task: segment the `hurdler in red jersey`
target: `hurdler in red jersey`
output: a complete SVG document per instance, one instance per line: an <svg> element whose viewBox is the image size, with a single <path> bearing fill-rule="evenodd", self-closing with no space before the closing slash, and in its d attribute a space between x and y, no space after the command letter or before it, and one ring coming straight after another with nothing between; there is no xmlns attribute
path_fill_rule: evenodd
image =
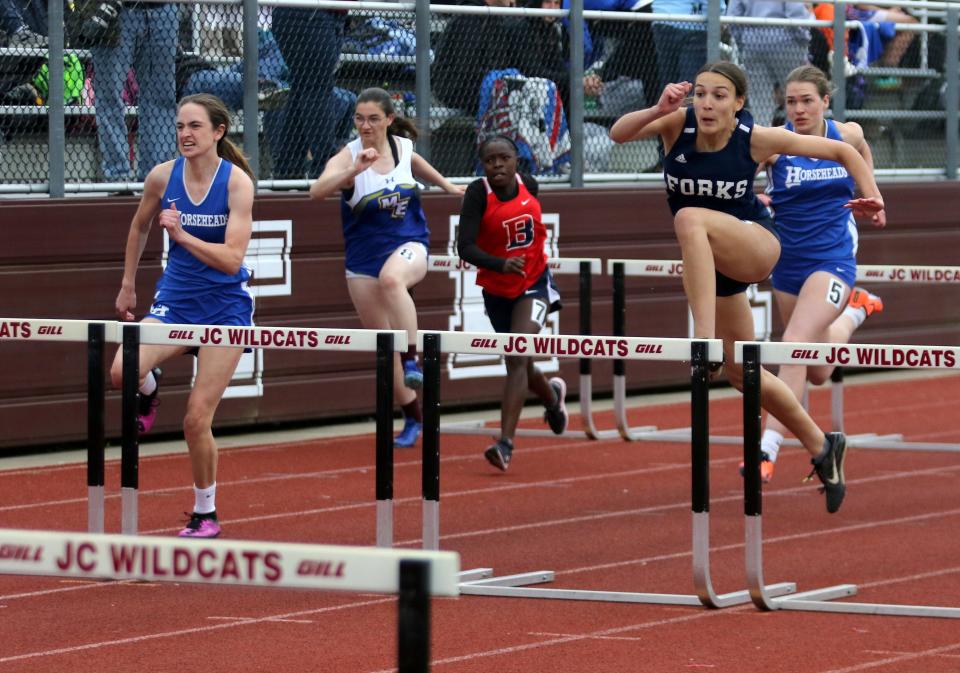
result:
<svg viewBox="0 0 960 673"><path fill-rule="evenodd" d="M495 135L481 143L479 152L486 176L467 187L461 209L457 245L461 259L478 267L477 283L483 288L484 308L494 330L499 333L538 334L544 326L548 314L561 308L559 295L552 283L545 252L546 230L542 222L536 179L517 173L517 147L511 139ZM533 392L545 406L544 419L556 435L564 433L568 419L565 404L566 384L559 376L548 380L528 356L508 356L504 358L507 372L501 406L501 437L483 453L487 461L499 470L507 471L514 449L513 440L520 414L528 393Z"/></svg>
<svg viewBox="0 0 960 673"><path fill-rule="evenodd" d="M517 297L537 282L547 266L547 256L545 251L546 229L542 221L540 202L530 193L520 175L516 173L517 195L506 201L501 201L491 187L486 177L481 179L486 192L486 205L476 240L477 245L487 253L499 257L506 258L522 256L525 262L523 275L506 273L479 267L476 283L492 294L509 298Z"/></svg>

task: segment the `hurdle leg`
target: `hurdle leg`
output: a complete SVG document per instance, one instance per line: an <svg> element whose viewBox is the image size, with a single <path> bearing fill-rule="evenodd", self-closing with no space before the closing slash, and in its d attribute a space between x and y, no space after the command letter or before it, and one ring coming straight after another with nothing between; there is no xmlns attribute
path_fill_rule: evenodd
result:
<svg viewBox="0 0 960 673"><path fill-rule="evenodd" d="M377 338L376 365L376 478L376 546L386 548L393 547L393 523L394 519L393 504L394 461L393 417L394 353L396 347L392 333L378 333Z"/></svg>
<svg viewBox="0 0 960 673"><path fill-rule="evenodd" d="M137 422L139 378L139 329L137 325L124 325L122 333L122 436L121 459L121 532L127 535L136 535L138 527L138 504L139 434Z"/></svg>
<svg viewBox="0 0 960 673"><path fill-rule="evenodd" d="M781 608L792 597L778 597L764 584L762 553L762 482L760 474L761 407L760 402L761 370L759 344L746 344L743 348L743 415L745 543L745 560L748 589L753 603L762 610L773 610ZM856 585L844 584L803 592L802 596L822 601L854 595L857 591Z"/></svg>
<svg viewBox="0 0 960 673"><path fill-rule="evenodd" d="M440 457L440 419L439 406L441 373L440 369L441 347L440 334L428 333L423 336L424 372L423 401L422 467L422 545L425 550L438 550L440 533L439 529Z"/></svg>
<svg viewBox="0 0 960 673"><path fill-rule="evenodd" d="M105 325L101 323L90 323L88 327L87 438L88 531L92 533L104 533L104 486L105 419L104 345L105 341Z"/></svg>

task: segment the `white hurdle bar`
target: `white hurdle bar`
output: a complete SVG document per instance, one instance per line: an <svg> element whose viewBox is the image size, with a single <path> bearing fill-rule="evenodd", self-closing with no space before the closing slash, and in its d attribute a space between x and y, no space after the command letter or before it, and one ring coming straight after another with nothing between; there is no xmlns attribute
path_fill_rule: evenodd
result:
<svg viewBox="0 0 960 673"><path fill-rule="evenodd" d="M944 284L960 284L960 266L896 265L858 265L856 280L873 283ZM622 308L624 291L622 279L618 281L618 275L636 277L683 278L683 263L679 260L637 259L607 259L607 272L614 277L615 334L623 330L623 322L617 328L618 292ZM614 374L614 407L618 426L625 439L644 441L652 440L661 441L674 439L683 442L689 439L689 428L660 429L650 426L630 428L626 419L626 383L623 367L618 367ZM873 449L960 452L960 443L906 442L900 433L880 435L873 432L847 436L848 445ZM831 423L834 430L843 431L844 425L843 370L838 365L831 377ZM739 444L742 438L730 436L711 436L711 442L718 444ZM800 446L800 442L794 438L788 438L783 443L790 446Z"/></svg>
<svg viewBox="0 0 960 673"><path fill-rule="evenodd" d="M493 578L491 568L479 568L461 573L461 593L474 595L702 606L718 608L750 602L749 590L717 595L713 588L710 571L708 395L708 364L722 360L722 343L718 340L659 339L630 337L505 334L420 331L417 345L424 353L424 484L423 544L426 549L439 549L439 415L440 359L444 353L468 353L506 355L545 355L561 357L580 357L691 362L691 427L695 428L691 443L692 486L691 490L693 579L696 594L668 594L565 589L529 588L555 579L555 571L543 570ZM781 595L795 591L795 583L781 583L764 588L772 595Z"/></svg>
<svg viewBox="0 0 960 673"><path fill-rule="evenodd" d="M436 552L325 545L216 540L190 540L188 545L178 538L168 538L0 529L0 544L6 552L0 559L0 574L33 575L91 579L213 584L395 594L398 598L398 673L423 673L429 669L430 649L430 596L459 596L459 554L452 552Z"/></svg>
<svg viewBox="0 0 960 673"><path fill-rule="evenodd" d="M378 547L391 547L393 543L393 450L392 424L393 404L393 353L407 348L407 333L402 330L332 329L252 326L248 327L232 327L151 323L126 323L123 330L136 330L139 344L170 345L193 347L239 347L277 350L377 352L376 435L376 542ZM121 466L122 482L122 533L137 534L137 442L135 427L131 437L124 431L124 459L129 454L130 469ZM128 374L135 381L139 380L139 365ZM128 358L125 341L125 365ZM129 358L135 359L132 351Z"/></svg>
<svg viewBox="0 0 960 673"><path fill-rule="evenodd" d="M104 490L105 417L104 344L120 342L115 321L23 318L0 318L0 341L87 342L87 511L88 533L100 533L104 532L104 511L105 495Z"/></svg>
<svg viewBox="0 0 960 673"><path fill-rule="evenodd" d="M856 585L839 585L782 597L773 597L764 587L762 549L762 482L760 476L760 453L761 419L760 401L762 364L834 364L840 362L853 366L875 368L960 369L960 347L903 345L842 345L818 343L788 343L735 342L735 361L743 365L744 469L745 559L748 586L754 603L761 610L787 610L904 616L934 617L960 619L960 608L935 606L847 602L832 603L828 601L856 593Z"/></svg>
<svg viewBox="0 0 960 673"><path fill-rule="evenodd" d="M579 275L579 333L586 336L592 333L591 301L592 295L592 276L600 276L603 271L600 258L548 258L548 267L553 275ZM616 430L599 430L593 418L592 401L593 391L590 359L581 357L578 395L584 435L590 439L606 439L618 436ZM482 421L465 422L448 424L441 427L441 432L451 434L492 436L499 437L500 431L499 426L488 426ZM474 266L453 255L430 255L428 262L428 271L448 272L477 270ZM520 428L516 432L517 436L558 437L550 431L543 429ZM562 436L571 437L574 432L565 432Z"/></svg>

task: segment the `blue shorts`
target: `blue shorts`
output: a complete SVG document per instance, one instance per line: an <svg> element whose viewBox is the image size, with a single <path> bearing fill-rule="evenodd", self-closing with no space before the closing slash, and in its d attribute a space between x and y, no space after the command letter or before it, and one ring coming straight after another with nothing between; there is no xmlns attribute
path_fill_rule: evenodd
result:
<svg viewBox="0 0 960 673"><path fill-rule="evenodd" d="M348 257L345 264L347 278L366 277L377 279L382 268L390 257L397 251L401 251L403 257L412 263L420 253L426 258L428 254L427 244L422 241L412 240L392 248L382 250L379 255L358 261Z"/></svg>
<svg viewBox="0 0 960 673"><path fill-rule="evenodd" d="M165 323L173 324L241 326L251 326L253 322L254 301L245 283L218 287L202 294L190 294L163 289L158 290L149 311L149 316Z"/></svg>
<svg viewBox="0 0 960 673"><path fill-rule="evenodd" d="M512 333L512 321L514 308L519 302L530 298L538 300L545 309L541 314L531 315L531 321L538 322L542 327L545 323L547 314L560 310L562 306L559 293L554 285L551 272L547 268L530 288L515 298L509 298L491 294L484 290L482 291L486 313L495 331L499 333Z"/></svg>
<svg viewBox="0 0 960 673"><path fill-rule="evenodd" d="M817 260L781 257L774 269L770 279L775 290L798 296L803 285L812 274L819 271L827 272L838 278L850 288L854 287L856 275L856 262L854 257L838 260Z"/></svg>

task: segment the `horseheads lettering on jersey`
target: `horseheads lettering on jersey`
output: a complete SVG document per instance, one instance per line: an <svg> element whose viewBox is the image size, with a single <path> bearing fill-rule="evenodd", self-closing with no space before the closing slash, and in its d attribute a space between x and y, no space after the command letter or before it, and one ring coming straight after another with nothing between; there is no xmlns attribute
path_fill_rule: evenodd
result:
<svg viewBox="0 0 960 673"><path fill-rule="evenodd" d="M797 166L790 165L786 167L786 174L785 185L787 189L801 185L804 181L814 181L844 179L848 177L848 171L842 166L834 166L819 168L807 169Z"/></svg>
<svg viewBox="0 0 960 673"><path fill-rule="evenodd" d="M288 296L292 294L292 270L291 259L292 237L292 220L253 221L251 238L243 263L253 272L247 287L254 298L270 296ZM259 397L263 395L263 350L255 349L249 353L244 353L223 396L225 398ZM164 245L161 263L166 268L169 249L169 237L164 229ZM196 363L194 359L194 378L196 374Z"/></svg>
<svg viewBox="0 0 960 673"><path fill-rule="evenodd" d="M461 268L451 269L448 275L454 282L454 299L451 313L448 317L448 329L452 331L483 332L495 333L486 315L480 287L476 283L477 270L472 266ZM503 376L506 372L500 356L477 354L449 354L447 358L447 373L451 380L458 379ZM560 257L558 245L560 230L558 213L542 213L541 220L546 229L547 237L544 250L548 257ZM456 244L459 215L450 215L447 255L457 255ZM542 334L560 334L560 311L548 315ZM559 372L559 359L555 357L541 359L537 357L538 368L545 372ZM522 222L518 226L510 225L509 233L520 233L520 237L510 237L512 243L519 243L525 228ZM533 239L532 228L527 235L527 246Z"/></svg>

